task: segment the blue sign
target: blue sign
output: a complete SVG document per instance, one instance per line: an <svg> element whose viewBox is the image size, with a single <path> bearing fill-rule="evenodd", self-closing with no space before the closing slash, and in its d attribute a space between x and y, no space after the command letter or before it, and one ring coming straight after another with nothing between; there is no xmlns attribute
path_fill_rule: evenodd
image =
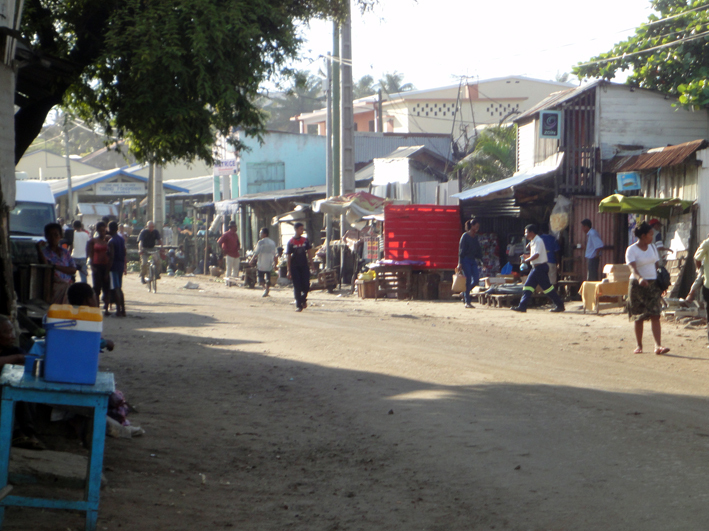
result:
<svg viewBox="0 0 709 531"><path fill-rule="evenodd" d="M619 193L623 193L625 191L632 191L641 189L641 183L640 174L637 172L621 172L617 174L617 189Z"/></svg>

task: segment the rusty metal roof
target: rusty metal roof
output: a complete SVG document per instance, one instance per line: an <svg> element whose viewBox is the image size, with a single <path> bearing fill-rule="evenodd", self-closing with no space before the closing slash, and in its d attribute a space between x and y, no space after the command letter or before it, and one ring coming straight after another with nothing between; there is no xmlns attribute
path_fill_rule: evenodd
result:
<svg viewBox="0 0 709 531"><path fill-rule="evenodd" d="M513 121L517 122L533 116L543 110L552 109L565 102L589 90L594 89L597 85L612 84L603 80L596 80L578 87L553 93L549 96L514 119Z"/></svg>
<svg viewBox="0 0 709 531"><path fill-rule="evenodd" d="M605 172L613 173L656 169L658 168L678 165L683 163L694 153L709 146L709 142L703 139L697 140L672 146L668 146L660 148L655 148L643 154L630 156L617 156L610 160L604 169Z"/></svg>

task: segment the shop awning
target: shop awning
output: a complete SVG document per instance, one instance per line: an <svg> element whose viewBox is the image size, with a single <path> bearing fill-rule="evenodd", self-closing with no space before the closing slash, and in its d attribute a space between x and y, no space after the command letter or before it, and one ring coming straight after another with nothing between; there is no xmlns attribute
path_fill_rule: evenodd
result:
<svg viewBox="0 0 709 531"><path fill-rule="evenodd" d="M635 196L629 197L619 194L615 194L601 200L599 204L599 212L613 213L644 214L660 218L668 219L675 209L684 212L692 206L693 202L674 198L669 199L651 198Z"/></svg>
<svg viewBox="0 0 709 531"><path fill-rule="evenodd" d="M487 200L513 197L515 193L515 188L523 184L530 184L535 181L549 176L556 172L560 165L563 159L563 153L557 153L546 160L541 164L523 172L519 172L511 177L472 188L450 196L461 201L470 199Z"/></svg>

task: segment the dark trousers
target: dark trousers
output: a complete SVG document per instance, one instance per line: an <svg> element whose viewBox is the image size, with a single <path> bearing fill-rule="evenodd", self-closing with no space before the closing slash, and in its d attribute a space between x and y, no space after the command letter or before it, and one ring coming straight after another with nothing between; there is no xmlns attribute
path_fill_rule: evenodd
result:
<svg viewBox="0 0 709 531"><path fill-rule="evenodd" d="M525 309L535 291L537 286L541 286L545 295L550 298L555 305L563 308L564 304L554 287L551 284L548 275L549 268L547 263L543 263L535 266L527 278L523 288L524 292L519 305L520 308Z"/></svg>
<svg viewBox="0 0 709 531"><path fill-rule="evenodd" d="M291 266L291 278L293 283L294 293L297 308L303 308L306 302L310 286L310 271L308 266Z"/></svg>
<svg viewBox="0 0 709 531"><path fill-rule="evenodd" d="M703 285L702 286L702 293L704 300L705 305L707 309L707 317L709 321L709 289ZM708 339L709 337L709 324L708 326Z"/></svg>
<svg viewBox="0 0 709 531"><path fill-rule="evenodd" d="M472 288L479 284L479 272L476 259L465 258L461 261L461 265L466 278L466 290L464 294L464 300L466 304L470 303L472 298L470 292Z"/></svg>
<svg viewBox="0 0 709 531"><path fill-rule="evenodd" d="M596 258L587 259L587 281L600 281L599 270L600 257L594 257Z"/></svg>
<svg viewBox="0 0 709 531"><path fill-rule="evenodd" d="M100 305L100 296L103 291L103 301L107 307L111 300L110 289L110 282L108 272L108 265L100 264L92 266L93 289L96 295L97 301Z"/></svg>

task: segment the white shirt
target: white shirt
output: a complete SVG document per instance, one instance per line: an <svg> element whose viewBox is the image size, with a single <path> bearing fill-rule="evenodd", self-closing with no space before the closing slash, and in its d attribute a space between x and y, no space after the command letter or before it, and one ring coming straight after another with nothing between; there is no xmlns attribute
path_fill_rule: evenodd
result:
<svg viewBox="0 0 709 531"><path fill-rule="evenodd" d="M275 242L267 237L258 241L254 249L254 254L257 255L257 271L271 271L274 265L274 261L277 251Z"/></svg>
<svg viewBox="0 0 709 531"><path fill-rule="evenodd" d="M598 233L595 229L591 228L587 234L587 243L586 247L585 258L589 259L593 259L597 256L599 251L604 245Z"/></svg>
<svg viewBox="0 0 709 531"><path fill-rule="evenodd" d="M537 265L543 264L548 262L548 258L546 248L544 243L540 236L536 235L531 241L530 246L530 256L537 254L539 254L538 258L531 261L532 265L536 266Z"/></svg>
<svg viewBox="0 0 709 531"><path fill-rule="evenodd" d="M165 245L170 246L174 245L173 244L172 239L173 241L173 232L170 226L164 226L163 229L162 234L163 238L166 242Z"/></svg>
<svg viewBox="0 0 709 531"><path fill-rule="evenodd" d="M637 242L626 249L626 264L635 263L635 267L642 278L649 281L656 279L656 263L660 260L657 251L654 245L649 245L647 251L642 251L638 246ZM631 268L631 279L639 280L634 274Z"/></svg>
<svg viewBox="0 0 709 531"><path fill-rule="evenodd" d="M73 246L71 256L75 259L83 259L87 257L86 252L86 248L87 244L90 239L90 235L85 230L74 231L74 235Z"/></svg>

